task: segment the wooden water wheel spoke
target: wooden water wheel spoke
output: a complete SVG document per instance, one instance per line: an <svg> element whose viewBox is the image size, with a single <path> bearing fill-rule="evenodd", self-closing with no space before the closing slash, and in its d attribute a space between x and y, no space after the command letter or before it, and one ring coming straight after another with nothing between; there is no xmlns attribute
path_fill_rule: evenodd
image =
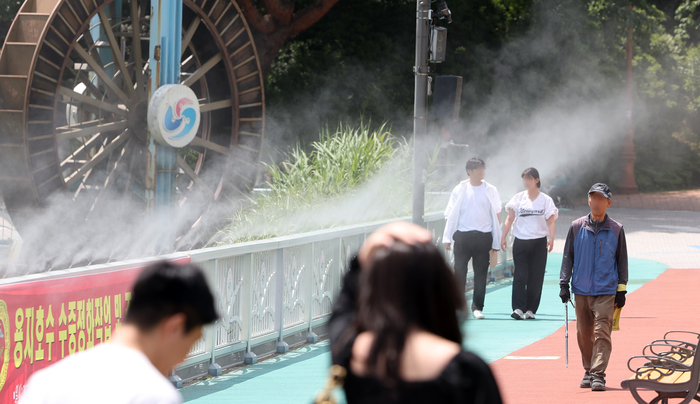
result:
<svg viewBox="0 0 700 404"><path fill-rule="evenodd" d="M87 217L86 220L88 220L90 216L94 211L98 203L106 191L114 182L119 171L125 164L125 159L132 155L130 152L133 148L133 138L129 138L119 153L110 170L98 193L93 202Z"/></svg>
<svg viewBox="0 0 700 404"><path fill-rule="evenodd" d="M184 72L194 65L196 59L194 55L195 54L191 54L181 62L181 76L186 76L188 77L192 74Z"/></svg>
<svg viewBox="0 0 700 404"><path fill-rule="evenodd" d="M143 73L143 67L141 43L141 28L140 24L141 18L139 14L138 5L136 1L132 1L130 6L132 21L132 45L133 49L132 56L135 66L134 68L137 88L141 91L145 91L146 80Z"/></svg>
<svg viewBox="0 0 700 404"><path fill-rule="evenodd" d="M100 78L107 88L111 90L125 105L131 105L131 100L116 84L103 68L100 64L99 64L77 43L74 48L74 49L93 70Z"/></svg>
<svg viewBox="0 0 700 404"><path fill-rule="evenodd" d="M75 130L58 133L57 132L56 137L57 141L86 137L99 133L106 132L121 130L127 129L128 125L127 121L124 120L122 121L107 123Z"/></svg>
<svg viewBox="0 0 700 404"><path fill-rule="evenodd" d="M104 123L104 119L94 119L96 120L87 121L76 124L58 127L56 129L57 135L62 132L65 132L73 130L91 127Z"/></svg>
<svg viewBox="0 0 700 404"><path fill-rule="evenodd" d="M121 72L121 76L127 90L132 99L135 97L133 85L130 75L128 71L120 49L120 44L115 37L110 21L103 8L98 13L100 20L101 21L113 54L113 57L117 64Z"/></svg>
<svg viewBox="0 0 700 404"><path fill-rule="evenodd" d="M69 164L74 163L81 160L74 158L80 153L87 152L88 150L97 145L99 140L103 137L101 133L91 137L88 141L83 141L81 145L76 149L71 152L72 153L59 164L62 169Z"/></svg>
<svg viewBox="0 0 700 404"><path fill-rule="evenodd" d="M80 180L83 175L107 157L108 157L110 153L116 149L129 138L128 128L119 135L106 146L95 154L89 162L84 165L78 170L70 175L65 181L67 186L69 187L76 182Z"/></svg>
<svg viewBox="0 0 700 404"><path fill-rule="evenodd" d="M89 53L95 60L100 66L104 68L104 64L99 53L97 44L96 44L91 31L94 27L90 27L90 29L76 41L76 44L79 44L81 40L85 42L86 48L89 52ZM99 25L95 28L99 29Z"/></svg>
<svg viewBox="0 0 700 404"><path fill-rule="evenodd" d="M191 143L192 146L197 146L212 150L222 154L228 154L229 150L228 148L207 140L197 137L195 137Z"/></svg>
<svg viewBox="0 0 700 404"><path fill-rule="evenodd" d="M31 207L43 207L55 193L64 192L73 197L78 220L89 217L94 226L105 208L114 215L134 216L133 204L141 203L146 211L147 131L148 95L155 68L149 64L151 1L128 0L119 11L114 5L116 0L27 0L7 37L23 38L26 55L22 55L20 68L17 50L6 52L7 43L0 54L0 81L7 80L7 84L0 83L0 120L5 128L17 128L18 133L0 130L0 188L8 210L20 232L27 223L19 213ZM200 105L201 119L195 140L184 149L178 150L174 200L181 209L203 209L178 216L192 218L190 223L177 223L184 230L198 219L208 204L194 201L225 201L232 195L253 187L265 129L263 79L253 35L236 0L183 0L180 83L192 88ZM29 16L44 25L29 25L22 23ZM8 88L20 94L11 97L1 91ZM122 197L129 201L115 207L110 205Z"/></svg>
<svg viewBox="0 0 700 404"><path fill-rule="evenodd" d="M187 163L182 157L178 155L177 158L177 163L180 168L182 168L185 173L193 180L195 184L202 188L204 191L213 196L214 192L209 187L195 172Z"/></svg>
<svg viewBox="0 0 700 404"><path fill-rule="evenodd" d="M186 32L182 41L181 56L184 55L185 51L190 43L195 32L199 26L202 17L196 16L190 25Z"/></svg>
<svg viewBox="0 0 700 404"><path fill-rule="evenodd" d="M72 90L65 87L58 87L58 93L69 97L78 102L78 107L80 103L84 103L89 104L93 106L102 110L126 117L130 116L128 111L117 106L76 92Z"/></svg>
<svg viewBox="0 0 700 404"><path fill-rule="evenodd" d="M203 76L224 58L220 53L214 56L209 60L198 68L195 72L182 83L183 85L190 86L198 80Z"/></svg>
<svg viewBox="0 0 700 404"><path fill-rule="evenodd" d="M93 172L93 168L89 168L83 175L75 190L74 191L73 196L74 200L78 198L82 190L88 189L88 187L92 188L87 182ZM102 142L101 143L101 149L99 150L103 150L108 141L108 139L104 137L101 137ZM76 164L76 172L80 169Z"/></svg>
<svg viewBox="0 0 700 404"><path fill-rule="evenodd" d="M78 82L84 84L91 95L100 100L105 98L105 96L101 90L99 90L88 76L77 71L71 66L67 66L67 69L73 76Z"/></svg>
<svg viewBox="0 0 700 404"><path fill-rule="evenodd" d="M212 111L225 108L230 108L232 105L232 100L230 99L226 99L228 100L223 100L214 102L206 103L200 103L200 110L201 112L205 112Z"/></svg>

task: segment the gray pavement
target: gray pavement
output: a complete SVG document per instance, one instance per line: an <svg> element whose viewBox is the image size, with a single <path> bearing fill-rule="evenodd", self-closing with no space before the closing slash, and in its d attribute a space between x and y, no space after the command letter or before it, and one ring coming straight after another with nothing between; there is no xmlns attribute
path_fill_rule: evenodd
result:
<svg viewBox="0 0 700 404"><path fill-rule="evenodd" d="M620 208L611 207L608 212L610 217L623 224L627 238L629 257L646 259L660 262L672 268L700 268L700 212ZM572 221L589 213L588 206L578 206L571 210L562 210L557 221L557 227L554 252L562 252L567 232Z"/></svg>

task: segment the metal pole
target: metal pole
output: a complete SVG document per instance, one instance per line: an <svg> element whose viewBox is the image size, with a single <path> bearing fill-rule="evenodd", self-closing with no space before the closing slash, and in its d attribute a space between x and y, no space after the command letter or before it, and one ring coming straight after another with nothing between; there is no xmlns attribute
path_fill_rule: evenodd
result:
<svg viewBox="0 0 700 404"><path fill-rule="evenodd" d="M149 66L151 70L149 99L161 85L170 84L180 84L180 52L182 36L182 12L183 2L179 0L151 0L151 29L149 55ZM146 191L147 211L152 212L163 212L170 208L174 200L175 182L176 149L170 147L157 144L154 139L149 133L148 138L148 148L146 180Z"/></svg>
<svg viewBox="0 0 700 404"><path fill-rule="evenodd" d="M415 75L414 116L414 136L413 141L414 145L413 190L412 219L413 223L424 226L424 198L426 170L426 153L425 149L427 126L427 104L428 82L428 57L430 33L430 0L417 0L416 29L416 46L414 71Z"/></svg>
<svg viewBox="0 0 700 404"><path fill-rule="evenodd" d="M569 302L565 303L565 354L566 360L565 358L566 364L567 369L568 367L569 358L568 351L568 303Z"/></svg>

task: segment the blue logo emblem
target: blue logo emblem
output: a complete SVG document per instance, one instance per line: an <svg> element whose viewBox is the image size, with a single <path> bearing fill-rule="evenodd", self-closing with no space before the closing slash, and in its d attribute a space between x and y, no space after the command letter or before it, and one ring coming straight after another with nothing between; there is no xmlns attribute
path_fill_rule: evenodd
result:
<svg viewBox="0 0 700 404"><path fill-rule="evenodd" d="M166 131L174 134L167 136L171 139L178 139L187 135L195 126L197 119L197 114L194 108L190 107L182 108L189 104L193 104L192 100L188 98L180 98L175 105L175 114L173 114L173 109L172 105L168 106L164 119L164 127Z"/></svg>

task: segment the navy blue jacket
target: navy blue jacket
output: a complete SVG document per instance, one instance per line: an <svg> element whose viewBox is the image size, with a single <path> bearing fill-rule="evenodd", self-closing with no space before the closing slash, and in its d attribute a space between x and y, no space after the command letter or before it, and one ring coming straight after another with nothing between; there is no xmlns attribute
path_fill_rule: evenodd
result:
<svg viewBox="0 0 700 404"><path fill-rule="evenodd" d="M628 264L626 240L622 225L607 216L597 233L590 226L590 214L572 222L566 241L560 275L560 285L568 285L571 279L572 293L589 296L610 295L616 294L618 284L627 284L628 278Z"/></svg>

